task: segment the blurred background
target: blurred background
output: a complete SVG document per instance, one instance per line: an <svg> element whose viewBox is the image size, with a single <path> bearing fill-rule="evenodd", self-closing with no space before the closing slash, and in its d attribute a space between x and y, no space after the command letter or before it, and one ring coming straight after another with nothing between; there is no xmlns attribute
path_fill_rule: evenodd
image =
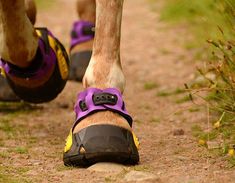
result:
<svg viewBox="0 0 235 183"><path fill-rule="evenodd" d="M73 123L75 115L73 109L77 93L83 90L83 84L69 81L64 90L56 99L48 103L37 105L28 104L23 102L13 103L0 102L0 182L20 183L37 182L127 182L126 176L132 171L153 174L149 182L234 182L235 178L234 170L235 164L235 55L235 0L125 0L123 11L122 33L121 40L121 57L123 69L126 79L126 85L124 97L128 111L134 118L133 128L141 143L140 155L141 159L140 164L135 166L126 166L122 172L114 175L106 172L91 172L86 169L64 167L62 160L64 141ZM38 8L36 27L47 27L68 49L70 40L70 32L73 22L78 19L75 5L77 0L36 0ZM133 173L133 182L137 181L138 176Z"/></svg>

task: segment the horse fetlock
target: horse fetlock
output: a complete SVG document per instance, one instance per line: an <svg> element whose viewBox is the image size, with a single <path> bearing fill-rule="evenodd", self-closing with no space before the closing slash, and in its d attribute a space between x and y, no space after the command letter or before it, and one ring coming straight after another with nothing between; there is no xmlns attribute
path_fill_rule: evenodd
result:
<svg viewBox="0 0 235 183"><path fill-rule="evenodd" d="M125 78L122 70L120 64L119 64L115 62L110 69L110 70L107 80L107 85L110 87L117 88L119 89L121 93L123 93L125 86Z"/></svg>
<svg viewBox="0 0 235 183"><path fill-rule="evenodd" d="M84 76L83 81L83 86L86 88L91 87L104 89L107 88L116 88L118 89L123 93L125 86L125 79L121 66L119 62L114 62L111 64L110 65L108 64L105 65L105 62L103 62L104 64L102 65L103 64L99 61L93 58L92 58ZM100 62L99 63L99 64L96 63Z"/></svg>

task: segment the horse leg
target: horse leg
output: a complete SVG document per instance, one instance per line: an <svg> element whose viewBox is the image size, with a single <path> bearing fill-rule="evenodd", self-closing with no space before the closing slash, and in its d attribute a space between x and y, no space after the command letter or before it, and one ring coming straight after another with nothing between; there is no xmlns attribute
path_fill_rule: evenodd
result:
<svg viewBox="0 0 235 183"><path fill-rule="evenodd" d="M79 16L79 20L74 23L73 28L71 32L71 38L70 57L71 61L70 72L70 78L71 80L82 81L82 79L84 75L92 54L93 41L94 35L95 18L96 8L96 4L95 0L77 0L77 5L76 3L78 18Z"/></svg>
<svg viewBox="0 0 235 183"><path fill-rule="evenodd" d="M18 101L19 99L14 93L8 84L5 78L0 75L0 101ZM25 0L25 5L26 13L32 24L35 24L36 18L36 6L34 1L32 0Z"/></svg>
<svg viewBox="0 0 235 183"><path fill-rule="evenodd" d="M33 26L34 24L35 26L36 21L36 17L37 13L36 5L34 0L25 0L25 5L26 13L29 19Z"/></svg>
<svg viewBox="0 0 235 183"><path fill-rule="evenodd" d="M40 28L35 29L33 26L36 20L36 7L33 0L16 0L18 1L10 0L0 0L0 42L1 40L0 53L1 57L0 64L1 69L9 84L16 94L22 99L28 102L37 103L46 102L55 98L62 90L68 78L68 57L66 52L61 43L55 38L51 32L44 28L38 29Z"/></svg>
<svg viewBox="0 0 235 183"><path fill-rule="evenodd" d="M124 91L125 81L120 59L120 45L121 27L123 0L96 0L96 14L95 35L92 56L90 62L83 79L83 84L85 88L85 91L79 94L78 100L75 106L75 111L77 119L67 139L64 156L64 163L67 165L79 165L88 164L100 161L107 161L137 163L139 159L137 148L137 143L134 143L134 139L131 126L132 119L125 111L125 106L122 99L121 94Z"/></svg>
<svg viewBox="0 0 235 183"><path fill-rule="evenodd" d="M30 65L30 61L35 57L38 46L38 37L32 25L25 12L26 12L24 0L19 0L15 1L11 0L0 0L0 40L1 44L0 49L0 54L3 59L17 66L22 67L26 67Z"/></svg>
<svg viewBox="0 0 235 183"><path fill-rule="evenodd" d="M85 75L83 79L83 83L85 88L91 87L103 89L112 87L118 89L122 92L124 91L125 81L124 75L122 70L120 58L120 44L121 28L122 10L123 0L97 0L96 3L97 5L96 10L97 12L96 17L95 36L92 55L90 63L86 71ZM79 131L86 126L93 123L97 124L102 123L107 123L119 126L131 130L129 125L123 117L116 114L108 111L109 112L102 112L94 114L89 116L80 123L75 127L74 132L75 133Z"/></svg>

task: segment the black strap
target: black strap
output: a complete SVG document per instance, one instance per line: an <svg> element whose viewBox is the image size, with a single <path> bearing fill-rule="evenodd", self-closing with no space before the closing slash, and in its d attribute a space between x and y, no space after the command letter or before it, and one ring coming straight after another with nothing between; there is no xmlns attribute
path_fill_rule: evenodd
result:
<svg viewBox="0 0 235 183"><path fill-rule="evenodd" d="M87 106L85 102L86 101L80 101L79 105L82 111L84 111L88 110Z"/></svg>
<svg viewBox="0 0 235 183"><path fill-rule="evenodd" d="M94 36L95 34L95 27L93 26L85 26L83 27L82 28L82 34L85 35L90 35ZM71 37L74 38L78 38L78 36L75 30L72 30L71 33Z"/></svg>
<svg viewBox="0 0 235 183"><path fill-rule="evenodd" d="M45 50L46 54L49 54L50 52L50 47L48 37L48 32L47 28L41 27L43 28L39 27L41 28L36 28L36 30L39 30L41 34L42 37L41 38L43 39L45 46Z"/></svg>
<svg viewBox="0 0 235 183"><path fill-rule="evenodd" d="M83 34L86 35L90 35L94 36L95 34L95 27L93 26L84 26L83 29Z"/></svg>
<svg viewBox="0 0 235 183"><path fill-rule="evenodd" d="M92 98L94 105L104 105L102 104L115 105L117 103L118 97L115 95L108 93L100 93L98 94L94 94Z"/></svg>

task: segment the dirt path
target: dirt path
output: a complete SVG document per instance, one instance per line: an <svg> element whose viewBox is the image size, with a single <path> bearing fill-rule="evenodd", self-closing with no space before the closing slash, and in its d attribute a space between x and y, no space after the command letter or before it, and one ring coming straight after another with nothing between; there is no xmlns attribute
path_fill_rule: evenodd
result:
<svg viewBox="0 0 235 183"><path fill-rule="evenodd" d="M223 158L216 158L205 149L197 145L196 139L192 136L191 127L195 124L206 126L206 111L198 111L190 102L186 102L185 94L177 94L178 88L183 88L183 84L191 79L194 70L192 54L183 46L187 36L186 30L182 27L172 28L159 20L158 7L153 11L152 5L146 0L125 0L123 17L122 46L121 52L124 70L127 80L125 95L128 110L134 117L134 129L141 142L140 156L141 160L139 165L132 167L127 167L119 174L92 172L86 169L69 168L63 167L62 152L64 145L64 141L73 122L74 117L73 108L77 92L82 90L81 84L69 82L61 95L52 102L38 106L27 106L20 104L16 107L10 105L0 104L0 182L99 182L125 182L125 175L132 170L151 173L156 176L150 180L153 182L234 182L235 174L232 170L226 168L227 165ZM38 24L49 27L62 41L66 45L68 45L70 28L73 21L76 17L73 5L75 0L58 0L60 6L52 7L50 12L46 10L40 12ZM181 131L185 134L175 135L176 131ZM168 94L170 90L172 94L166 97L161 97ZM64 10L58 9L62 6Z"/></svg>

